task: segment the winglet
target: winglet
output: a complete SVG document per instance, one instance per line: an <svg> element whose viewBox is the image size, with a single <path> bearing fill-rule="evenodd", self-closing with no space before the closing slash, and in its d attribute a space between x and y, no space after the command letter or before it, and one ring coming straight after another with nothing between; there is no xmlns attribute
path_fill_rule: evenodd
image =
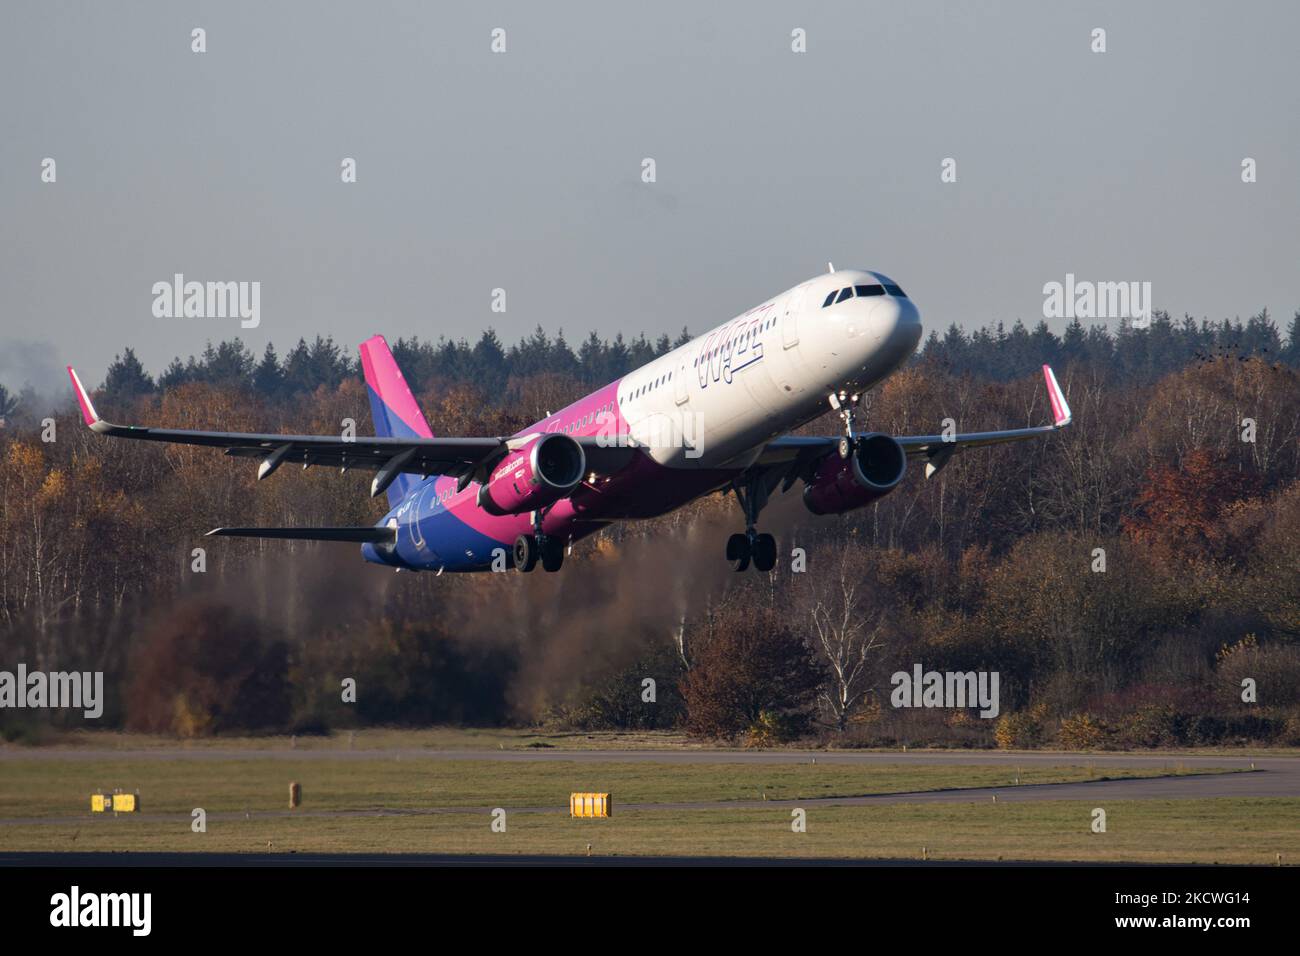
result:
<svg viewBox="0 0 1300 956"><path fill-rule="evenodd" d="M1054 427L1059 428L1069 425L1072 419L1071 412L1051 367L1045 364L1042 367L1054 418Z"/></svg>
<svg viewBox="0 0 1300 956"><path fill-rule="evenodd" d="M72 366L67 366L67 370L74 388L84 421L94 431L101 433L109 431L111 426L100 418L96 412L87 391L84 387Z"/></svg>

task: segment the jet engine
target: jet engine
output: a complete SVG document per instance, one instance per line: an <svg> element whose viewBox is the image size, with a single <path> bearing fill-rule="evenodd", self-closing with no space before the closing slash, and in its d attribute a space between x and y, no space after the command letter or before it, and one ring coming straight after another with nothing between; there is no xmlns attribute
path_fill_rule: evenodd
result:
<svg viewBox="0 0 1300 956"><path fill-rule="evenodd" d="M826 456L806 484L802 499L810 512L817 515L841 514L871 503L893 490L901 482L906 470L906 453L900 444L888 435L877 433L863 436L857 440L847 459L834 454Z"/></svg>
<svg viewBox="0 0 1300 956"><path fill-rule="evenodd" d="M477 504L490 514L497 516L526 513L546 507L567 496L582 480L586 466L584 451L577 441L565 434L551 433L539 437L509 454L479 489Z"/></svg>

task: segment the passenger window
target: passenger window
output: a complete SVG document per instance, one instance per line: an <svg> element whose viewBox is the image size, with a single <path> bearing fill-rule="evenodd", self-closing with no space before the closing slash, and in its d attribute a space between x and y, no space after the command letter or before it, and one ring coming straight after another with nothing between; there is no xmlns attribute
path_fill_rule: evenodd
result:
<svg viewBox="0 0 1300 956"><path fill-rule="evenodd" d="M840 292L836 302L842 302L852 297L853 293L852 287L847 287Z"/></svg>
<svg viewBox="0 0 1300 956"><path fill-rule="evenodd" d="M885 294L885 289L882 285L876 284L874 285L860 285L855 287L856 295L859 297L880 296Z"/></svg>

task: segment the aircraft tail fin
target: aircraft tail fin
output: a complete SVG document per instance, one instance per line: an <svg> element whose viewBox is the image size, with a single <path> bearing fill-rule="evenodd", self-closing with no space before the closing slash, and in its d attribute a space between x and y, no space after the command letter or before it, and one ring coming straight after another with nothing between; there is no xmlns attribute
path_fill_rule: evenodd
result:
<svg viewBox="0 0 1300 956"><path fill-rule="evenodd" d="M432 438L433 434L383 336L374 335L359 346L376 437L421 438ZM404 498L419 480L416 476L402 474L397 476L387 488L389 503L394 506Z"/></svg>

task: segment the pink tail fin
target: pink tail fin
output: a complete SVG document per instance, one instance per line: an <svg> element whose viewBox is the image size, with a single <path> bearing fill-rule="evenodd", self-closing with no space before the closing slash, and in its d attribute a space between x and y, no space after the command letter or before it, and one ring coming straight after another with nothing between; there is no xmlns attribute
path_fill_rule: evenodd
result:
<svg viewBox="0 0 1300 956"><path fill-rule="evenodd" d="M414 397L383 336L377 334L359 345L364 376L367 385L376 435L382 437L432 438L432 432Z"/></svg>

